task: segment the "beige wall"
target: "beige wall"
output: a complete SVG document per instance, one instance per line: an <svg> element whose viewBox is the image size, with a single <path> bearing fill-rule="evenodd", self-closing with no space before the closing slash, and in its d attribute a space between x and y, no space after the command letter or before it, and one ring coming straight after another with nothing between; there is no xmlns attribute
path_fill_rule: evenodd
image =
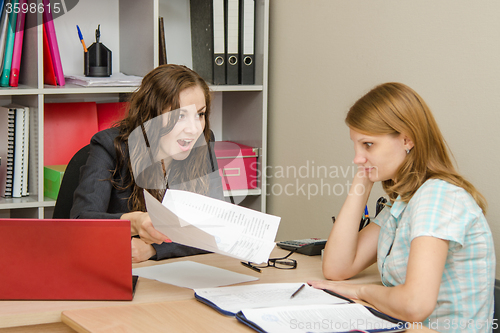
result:
<svg viewBox="0 0 500 333"><path fill-rule="evenodd" d="M497 258L500 258L500 206L497 202L500 183L500 1L496 0L424 0L270 0L269 116L268 149L268 212L283 217L276 240L310 237L327 237L331 227L331 216L337 214L344 200L353 169L353 152L344 118L349 107L362 95L377 84L389 81L402 82L414 88L429 104L454 155L460 171L485 195L489 202L488 218L497 246ZM379 185L370 198L369 208L373 211L375 200L383 193Z"/></svg>

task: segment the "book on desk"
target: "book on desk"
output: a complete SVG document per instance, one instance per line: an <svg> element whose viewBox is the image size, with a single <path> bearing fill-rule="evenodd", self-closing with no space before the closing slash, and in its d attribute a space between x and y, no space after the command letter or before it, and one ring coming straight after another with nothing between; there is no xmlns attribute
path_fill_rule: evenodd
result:
<svg viewBox="0 0 500 333"><path fill-rule="evenodd" d="M374 309L354 302L344 297L329 291L320 290L301 283L272 283L268 284L259 284L213 288L195 289L195 299L213 308L220 313L229 316L235 316L238 321L259 332L342 332L356 330L371 332L399 332L405 330L406 322L393 318Z"/></svg>

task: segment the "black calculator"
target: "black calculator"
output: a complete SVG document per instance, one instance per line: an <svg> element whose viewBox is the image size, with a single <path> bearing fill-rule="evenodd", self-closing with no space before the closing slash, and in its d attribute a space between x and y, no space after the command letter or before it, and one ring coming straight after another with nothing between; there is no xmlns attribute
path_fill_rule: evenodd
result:
<svg viewBox="0 0 500 333"><path fill-rule="evenodd" d="M307 239L293 240L277 242L277 246L283 249L293 251L291 250L295 250L295 252L311 256L317 255L321 255L321 250L325 247L327 239L313 238L309 238Z"/></svg>

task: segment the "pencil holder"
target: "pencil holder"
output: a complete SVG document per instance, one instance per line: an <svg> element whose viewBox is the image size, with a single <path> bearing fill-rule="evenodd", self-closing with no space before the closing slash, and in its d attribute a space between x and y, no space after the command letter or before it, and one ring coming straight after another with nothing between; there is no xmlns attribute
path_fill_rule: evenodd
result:
<svg viewBox="0 0 500 333"><path fill-rule="evenodd" d="M91 77L109 77L112 73L112 53L106 46L99 42L97 43L93 43L84 54L84 75Z"/></svg>

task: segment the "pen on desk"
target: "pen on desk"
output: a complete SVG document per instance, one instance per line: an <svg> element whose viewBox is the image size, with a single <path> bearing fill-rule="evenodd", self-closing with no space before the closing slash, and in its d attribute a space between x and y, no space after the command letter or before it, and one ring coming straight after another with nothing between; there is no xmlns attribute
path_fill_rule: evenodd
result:
<svg viewBox="0 0 500 333"><path fill-rule="evenodd" d="M261 269L260 269L256 267L255 267L249 263L243 262L241 262L241 264L257 272L261 273Z"/></svg>
<svg viewBox="0 0 500 333"><path fill-rule="evenodd" d="M302 284L290 297L290 298L294 298L305 286L305 284Z"/></svg>
<svg viewBox="0 0 500 333"><path fill-rule="evenodd" d="M76 25L79 37L84 49L84 52L87 52L88 51L85 44L83 37L83 36L80 29L78 25Z"/></svg>

